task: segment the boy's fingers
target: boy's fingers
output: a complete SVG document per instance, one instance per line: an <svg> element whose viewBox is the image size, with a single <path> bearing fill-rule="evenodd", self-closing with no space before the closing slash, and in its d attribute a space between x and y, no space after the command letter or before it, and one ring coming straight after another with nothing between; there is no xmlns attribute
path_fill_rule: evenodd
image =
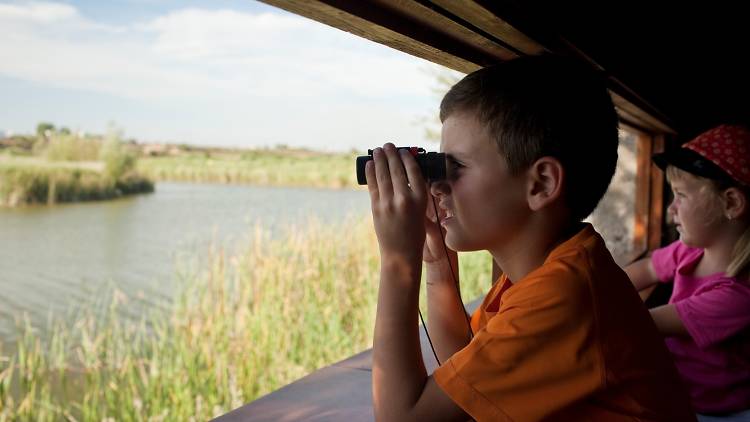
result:
<svg viewBox="0 0 750 422"><path fill-rule="evenodd" d="M430 222L434 222L437 221L437 216L435 210L435 206L433 203L434 199L431 194L428 194L427 198L428 202L426 209L426 217ZM429 185L426 185L426 189L429 193Z"/></svg>
<svg viewBox="0 0 750 422"><path fill-rule="evenodd" d="M378 189L379 197L391 197L393 193L391 178L388 161L384 154L382 148L376 148L373 152L373 158Z"/></svg>
<svg viewBox="0 0 750 422"><path fill-rule="evenodd" d="M378 184L375 172L375 165L373 160L368 160L365 165L365 174L369 193L371 198L371 202L378 200L379 196L378 188Z"/></svg>
<svg viewBox="0 0 750 422"><path fill-rule="evenodd" d="M386 143L383 148L387 158L389 167L391 174L391 179L394 192L400 194L405 194L408 190L408 186L407 177L404 171L404 165L402 160L403 154L399 154L405 150L397 150L392 143Z"/></svg>
<svg viewBox="0 0 750 422"><path fill-rule="evenodd" d="M419 200L425 200L427 194L426 183L422 175L421 170L415 159L408 151L403 150L401 155L408 179L408 182L412 192L416 195Z"/></svg>

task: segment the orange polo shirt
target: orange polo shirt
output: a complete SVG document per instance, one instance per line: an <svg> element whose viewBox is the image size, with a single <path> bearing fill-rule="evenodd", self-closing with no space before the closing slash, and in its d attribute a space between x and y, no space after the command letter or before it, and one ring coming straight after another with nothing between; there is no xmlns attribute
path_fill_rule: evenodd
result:
<svg viewBox="0 0 750 422"><path fill-rule="evenodd" d="M588 223L580 232L553 250L542 265L514 284L504 276L497 281L471 319L475 335L471 343L442 364L434 373L435 381L454 401L477 421L676 421L696 421L686 391L682 385L664 343L641 300L626 275L613 260L600 237Z"/></svg>

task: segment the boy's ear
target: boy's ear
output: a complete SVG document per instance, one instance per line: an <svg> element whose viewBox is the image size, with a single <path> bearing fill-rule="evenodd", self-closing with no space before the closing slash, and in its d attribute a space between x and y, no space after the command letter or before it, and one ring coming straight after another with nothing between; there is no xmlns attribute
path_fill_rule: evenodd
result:
<svg viewBox="0 0 750 422"><path fill-rule="evenodd" d="M748 211L748 199L744 192L735 187L729 187L722 194L724 198L725 209L724 210L725 216L729 219L736 219L745 216Z"/></svg>
<svg viewBox="0 0 750 422"><path fill-rule="evenodd" d="M528 203L530 208L535 211L544 208L554 201L561 197L565 175L563 167L559 160L553 157L546 156L540 158L532 164L528 170L529 180L529 186Z"/></svg>

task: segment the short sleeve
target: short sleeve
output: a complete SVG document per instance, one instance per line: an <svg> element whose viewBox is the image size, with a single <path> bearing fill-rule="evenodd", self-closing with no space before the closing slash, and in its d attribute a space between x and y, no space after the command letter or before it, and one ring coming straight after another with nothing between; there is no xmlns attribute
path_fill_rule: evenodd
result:
<svg viewBox="0 0 750 422"><path fill-rule="evenodd" d="M676 310L688 332L699 347L704 348L720 342L729 338L750 325L750 285L729 279L715 283L713 288L674 303Z"/></svg>
<svg viewBox="0 0 750 422"><path fill-rule="evenodd" d="M651 257L651 263L660 282L669 282L673 280L679 264L690 251L691 249L678 240L665 247L655 250Z"/></svg>
<svg viewBox="0 0 750 422"><path fill-rule="evenodd" d="M434 374L436 382L461 407L477 420L540 420L566 407L600 387L603 379L602 359L595 342L592 301L586 283L578 280L555 279L554 275L546 274L546 280L524 279L523 289L515 291L511 290L504 296L501 308L475 336L471 343L438 368Z"/></svg>

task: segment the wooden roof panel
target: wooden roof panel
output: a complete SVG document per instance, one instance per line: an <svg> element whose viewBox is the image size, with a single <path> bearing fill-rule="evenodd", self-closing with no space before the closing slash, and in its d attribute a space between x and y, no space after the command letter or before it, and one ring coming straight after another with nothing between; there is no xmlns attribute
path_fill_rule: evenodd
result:
<svg viewBox="0 0 750 422"><path fill-rule="evenodd" d="M743 58L746 40L750 38L750 26L744 24L740 7L729 3L703 4L656 4L633 0L614 9L612 4L597 2L554 2L546 0L357 0L262 0L267 3L453 69L468 73L482 66L527 54L538 54L544 51L581 57L609 74L610 88L622 119L645 130L661 133L674 131L691 132L722 120L747 117L750 68Z"/></svg>

